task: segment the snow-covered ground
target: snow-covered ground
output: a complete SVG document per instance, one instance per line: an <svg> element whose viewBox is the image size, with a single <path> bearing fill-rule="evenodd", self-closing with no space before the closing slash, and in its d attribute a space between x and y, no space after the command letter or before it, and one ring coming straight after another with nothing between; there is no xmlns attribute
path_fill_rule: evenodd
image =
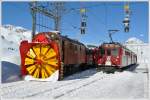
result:
<svg viewBox="0 0 150 100"><path fill-rule="evenodd" d="M30 82L25 81L21 81L12 83L2 84L2 98L29 98L42 98L57 99L70 98L87 99L106 98L124 98L122 99L129 98L147 98L148 96L148 86L147 73L143 73L146 71L138 71L140 70L131 71L117 72L114 74L108 74L100 72L96 72L96 70L95 69L85 70L84 72L75 74L66 78L62 81L52 82L46 82L28 81Z"/></svg>

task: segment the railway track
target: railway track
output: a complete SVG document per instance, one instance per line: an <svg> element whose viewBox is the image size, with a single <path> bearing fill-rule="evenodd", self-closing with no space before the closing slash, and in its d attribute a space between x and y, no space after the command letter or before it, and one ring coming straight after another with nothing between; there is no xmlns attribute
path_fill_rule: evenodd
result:
<svg viewBox="0 0 150 100"><path fill-rule="evenodd" d="M105 77L101 77L101 78L93 80L89 82L83 84L77 87L64 92L65 93L62 93L53 97L56 99L57 99L61 97L65 96L65 95L75 91L82 88L92 84L103 79Z"/></svg>
<svg viewBox="0 0 150 100"><path fill-rule="evenodd" d="M93 79L91 82L90 79L80 80L79 80L75 82L70 83L72 84L63 85L54 89L50 91L51 90L45 91L44 91L41 93L36 94L31 96L31 97L34 96L39 96L40 97L44 95L44 97L51 96L53 98L57 99L62 97L65 96L65 95L77 90L92 84L96 82L106 78L109 77L110 77L110 75L107 75L103 76L98 77L100 78Z"/></svg>
<svg viewBox="0 0 150 100"><path fill-rule="evenodd" d="M6 86L7 85L2 86L2 97L13 98L11 97L19 98L23 98L34 97L45 94L46 95L48 95L52 93L55 94L51 96L54 98L59 98L66 94L76 90L80 88L84 87L91 84L96 81L101 80L109 76L107 75L103 75L96 79L91 80L93 81L89 81L88 78L83 79L69 80L59 81L55 83L51 82L40 82L30 81L28 82L24 81L13 83ZM76 87L73 86L77 85L76 86Z"/></svg>
<svg viewBox="0 0 150 100"><path fill-rule="evenodd" d="M88 93L87 90L90 91L91 91L89 88L94 87L96 83L97 85L100 84L107 82L107 81L110 82L112 81L117 84L115 86L119 84L120 83L116 83L116 81L121 80L123 81L121 83L124 81L128 83L128 82L133 81L132 78L134 78L137 75L142 75L142 73L137 73L123 72L123 74L119 72L118 72L114 74L108 74L100 72L97 72L95 75L96 70L90 69L89 72L84 71L84 74L80 73L67 77L62 81L54 82L42 82L32 81L26 82L28 81L23 81L7 84L2 85L2 98L17 98L22 99L40 97L55 99L61 99L66 97L70 97L74 96L79 95L82 97L79 92L87 91L86 92L85 94L83 92L83 95L87 94ZM113 89L110 92L115 88L112 86L113 85L109 83L106 85L108 89L110 85L111 88ZM101 90L106 88L104 84L102 88L101 86ZM127 78L124 80L121 77ZM100 93L97 93L100 95L101 94L101 91L99 91ZM127 77L123 76L126 75L127 75ZM120 78L117 77L119 76ZM102 94L103 96L103 91ZM133 76L134 74L135 76ZM119 85L121 86L123 85ZM95 90L91 90L93 91ZM128 88L128 85L127 86ZM147 94L147 91L146 92Z"/></svg>
<svg viewBox="0 0 150 100"><path fill-rule="evenodd" d="M49 91L51 89L56 89L63 86L71 84L76 83L76 80L73 80L69 82L61 81L57 82L57 86L52 87L50 86L52 86L55 84L51 82L45 82L31 81L23 81L15 82L7 84L3 84L1 88L2 90L2 94L1 92L2 96L9 94L15 93L21 90L25 90L24 88L26 87L26 91L27 90L32 90L37 88L37 93L39 89L38 87L43 86L44 84L45 87L43 88L47 87L51 87L49 90L49 88L44 90L47 91L45 90ZM34 94L36 94L35 92ZM61 84L62 83L64 84Z"/></svg>
<svg viewBox="0 0 150 100"><path fill-rule="evenodd" d="M13 93L20 90L24 90L24 87L33 88L31 87L36 86L40 83L36 82L29 82L25 81L22 81L18 82L14 82L13 85L4 86L3 88L3 86L1 87L2 91L2 95L6 95L12 93ZM40 84L42 84L41 82ZM16 83L16 84L15 85L15 83Z"/></svg>

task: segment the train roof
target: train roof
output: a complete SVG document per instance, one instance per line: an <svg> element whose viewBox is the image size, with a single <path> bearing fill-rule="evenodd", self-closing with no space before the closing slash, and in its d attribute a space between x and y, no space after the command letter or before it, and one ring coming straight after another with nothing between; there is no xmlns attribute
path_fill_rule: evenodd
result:
<svg viewBox="0 0 150 100"><path fill-rule="evenodd" d="M103 43L99 46L108 45L106 44L113 45L118 45L120 47L127 48L125 46L118 42L105 42Z"/></svg>
<svg viewBox="0 0 150 100"><path fill-rule="evenodd" d="M105 42L100 45L100 46L109 44L112 45L110 44L115 45L119 45L117 46L122 47L127 50L135 54L134 52L129 49L125 46L118 42L109 42L107 43Z"/></svg>
<svg viewBox="0 0 150 100"><path fill-rule="evenodd" d="M60 35L62 38L72 42L77 44L85 46L85 45L77 40L69 38L66 36Z"/></svg>
<svg viewBox="0 0 150 100"><path fill-rule="evenodd" d="M74 43L85 46L85 45L77 40L69 38L69 37L61 35L62 34L58 31L52 31L48 32L41 32L38 34L45 34L54 33L55 34L59 37L63 39L65 39Z"/></svg>

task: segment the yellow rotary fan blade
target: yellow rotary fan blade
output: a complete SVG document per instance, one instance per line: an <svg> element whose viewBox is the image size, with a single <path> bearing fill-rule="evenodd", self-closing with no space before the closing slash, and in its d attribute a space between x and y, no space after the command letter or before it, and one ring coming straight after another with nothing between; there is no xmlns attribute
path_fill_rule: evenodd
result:
<svg viewBox="0 0 150 100"><path fill-rule="evenodd" d="M56 68L58 67L58 62L47 61L49 62L47 63L48 65L53 67Z"/></svg>
<svg viewBox="0 0 150 100"><path fill-rule="evenodd" d="M35 53L37 59L38 58L39 60L40 56L40 48L41 50L40 45L35 45L37 46L33 46L33 49Z"/></svg>
<svg viewBox="0 0 150 100"><path fill-rule="evenodd" d="M35 45L31 48L30 49L27 54L27 56L29 57L25 58L25 63L26 69L29 74L35 78L40 78L44 79L50 77L57 69L58 71L58 61L57 56L55 50L48 45L36 44L38 45Z"/></svg>
<svg viewBox="0 0 150 100"><path fill-rule="evenodd" d="M54 69L53 69L47 65L46 64L45 68L50 75L54 73L53 72L56 70Z"/></svg>
<svg viewBox="0 0 150 100"><path fill-rule="evenodd" d="M45 56L46 59L49 59L56 56L56 53L52 48L50 49L49 50Z"/></svg>
<svg viewBox="0 0 150 100"><path fill-rule="evenodd" d="M41 69L42 77L43 78L47 78L48 76L44 68Z"/></svg>
<svg viewBox="0 0 150 100"><path fill-rule="evenodd" d="M42 46L41 49L41 54L44 55L45 55L48 50L50 47L51 46Z"/></svg>
<svg viewBox="0 0 150 100"><path fill-rule="evenodd" d="M29 65L34 64L34 59L26 58L25 59L25 65Z"/></svg>
<svg viewBox="0 0 150 100"><path fill-rule="evenodd" d="M39 68L36 68L36 70L33 75L34 78L39 78L39 74L40 72Z"/></svg>
<svg viewBox="0 0 150 100"><path fill-rule="evenodd" d="M34 65L29 66L27 68L27 72L28 70L29 74L32 74L33 72L36 68L36 66Z"/></svg>
<svg viewBox="0 0 150 100"><path fill-rule="evenodd" d="M27 52L27 56L34 59L36 56L33 50L34 49L29 48L31 49Z"/></svg>

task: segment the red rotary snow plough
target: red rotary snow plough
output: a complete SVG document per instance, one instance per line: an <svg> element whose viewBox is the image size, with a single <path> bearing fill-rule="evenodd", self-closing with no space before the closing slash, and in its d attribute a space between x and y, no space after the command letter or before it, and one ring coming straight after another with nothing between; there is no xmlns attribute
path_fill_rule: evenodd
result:
<svg viewBox="0 0 150 100"><path fill-rule="evenodd" d="M46 34L48 33L40 33L34 36L36 37L33 38L31 43L30 43L27 41L22 41L20 46L21 62L21 70L22 76L30 75L32 77L38 79L45 79L49 77L57 71L59 71L60 65L60 61L58 45L56 37L57 34L52 33ZM51 38L48 36L49 34L51 37Z"/></svg>

